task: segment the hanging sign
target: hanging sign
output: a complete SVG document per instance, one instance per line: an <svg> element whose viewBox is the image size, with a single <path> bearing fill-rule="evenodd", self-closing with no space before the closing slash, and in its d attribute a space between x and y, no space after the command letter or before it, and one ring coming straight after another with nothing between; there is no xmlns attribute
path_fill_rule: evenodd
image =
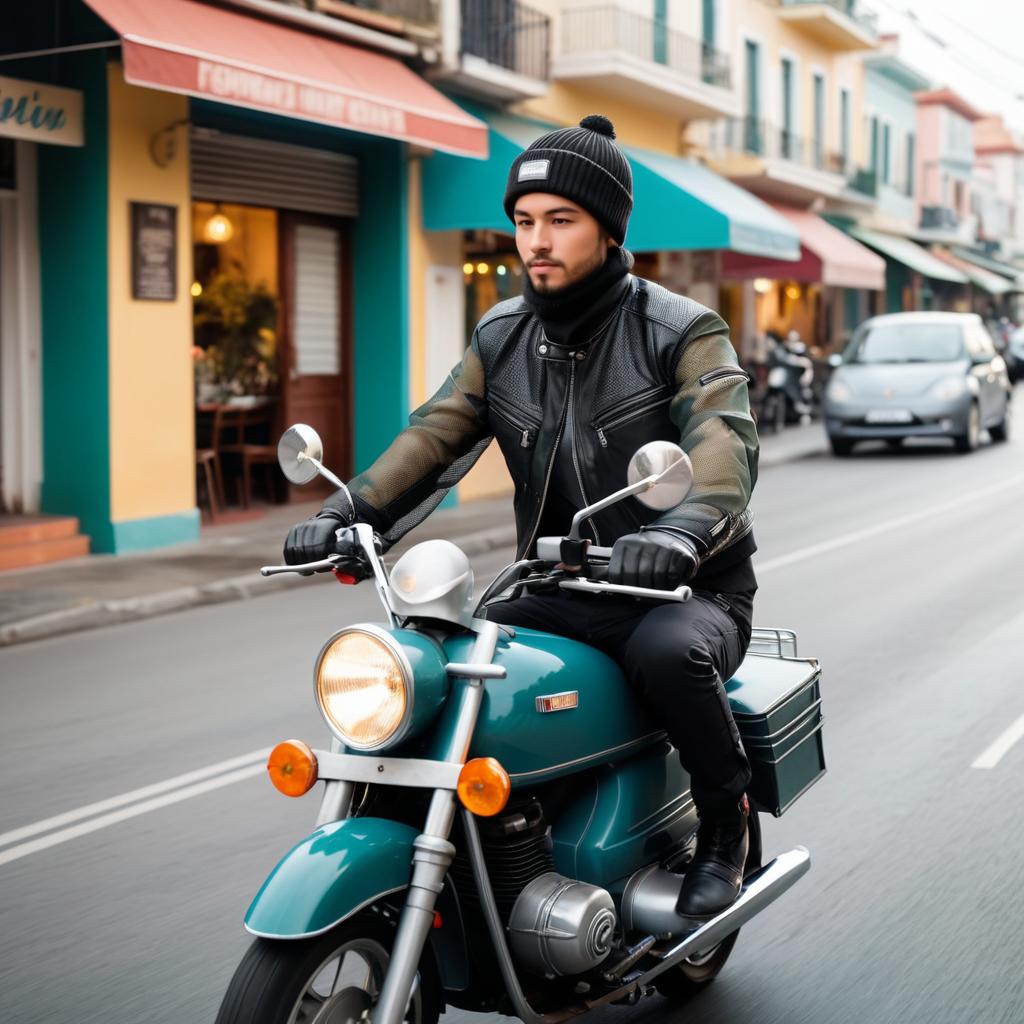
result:
<svg viewBox="0 0 1024 1024"><path fill-rule="evenodd" d="M73 146L84 146L83 113L83 96L80 91L34 82L0 77L0 136L22 139L43 143Z"/></svg>
<svg viewBox="0 0 1024 1024"><path fill-rule="evenodd" d="M131 202L132 298L144 300L174 301L176 297L177 271L177 208L169 205Z"/></svg>

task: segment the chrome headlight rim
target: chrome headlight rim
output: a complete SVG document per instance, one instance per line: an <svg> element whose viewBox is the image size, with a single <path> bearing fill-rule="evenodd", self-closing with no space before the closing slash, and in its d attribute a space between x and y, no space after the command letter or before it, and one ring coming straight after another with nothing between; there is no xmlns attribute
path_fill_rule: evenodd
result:
<svg viewBox="0 0 1024 1024"><path fill-rule="evenodd" d="M411 664L405 652L386 629L375 624L357 624L344 627L331 635L321 648L315 661L313 676L314 698L322 717L331 733L345 749L363 752L376 752L396 746L403 741L409 732L413 719L415 692L413 683L414 675ZM341 637L354 633L369 635L383 643L395 657L401 673L406 693L405 709L397 728L383 741L373 744L358 744L349 740L335 727L320 700L318 682L321 664L330 647Z"/></svg>

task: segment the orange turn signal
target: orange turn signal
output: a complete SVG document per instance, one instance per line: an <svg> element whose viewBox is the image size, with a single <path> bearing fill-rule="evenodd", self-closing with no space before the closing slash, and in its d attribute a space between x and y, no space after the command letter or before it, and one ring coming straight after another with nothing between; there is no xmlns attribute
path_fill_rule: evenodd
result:
<svg viewBox="0 0 1024 1024"><path fill-rule="evenodd" d="M278 791L287 796L298 797L309 791L318 779L318 762L313 752L304 742L297 740L289 740L278 744L272 751L268 760L267 769L272 783Z"/></svg>
<svg viewBox="0 0 1024 1024"><path fill-rule="evenodd" d="M511 783L508 774L496 759L489 757L472 759L464 765L460 773L457 785L458 796L465 807L475 815L488 817L498 814L507 804L511 790Z"/></svg>

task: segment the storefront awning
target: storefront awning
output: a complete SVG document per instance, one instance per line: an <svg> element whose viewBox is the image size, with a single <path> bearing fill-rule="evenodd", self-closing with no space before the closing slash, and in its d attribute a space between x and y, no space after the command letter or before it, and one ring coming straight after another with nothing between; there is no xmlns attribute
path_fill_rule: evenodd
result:
<svg viewBox="0 0 1024 1024"><path fill-rule="evenodd" d="M161 0L149 4L133 0L86 0L89 6L121 36L126 81L136 85L169 91L372 135L396 139L464 156L487 157L487 127L455 104L395 58L237 12L189 0Z"/></svg>
<svg viewBox="0 0 1024 1024"><path fill-rule="evenodd" d="M928 278L960 284L967 284L967 279L965 275L948 264L938 259L930 252L911 240L903 237L851 226L848 233L891 259Z"/></svg>
<svg viewBox="0 0 1024 1024"><path fill-rule="evenodd" d="M1008 263L959 247L953 247L951 251L953 256L968 263L1001 276L1009 280L1013 291L1024 291L1024 271Z"/></svg>
<svg viewBox="0 0 1024 1024"><path fill-rule="evenodd" d="M885 286L885 261L823 219L808 211L772 204L775 209L798 231L801 243L800 258L795 264L726 253L722 260L722 277L735 279L766 278L821 283L825 285L858 289L882 290Z"/></svg>
<svg viewBox="0 0 1024 1024"><path fill-rule="evenodd" d="M627 233L626 246L634 251L728 250L781 260L795 260L799 255L799 236L792 226L765 203L695 162L624 146L632 168L634 183L634 206ZM423 224L429 230L462 230L487 229L511 233L512 227L501 206L509 167L522 150L553 126L505 114L480 112L490 128L489 158L484 164L437 155L423 162Z"/></svg>
<svg viewBox="0 0 1024 1024"><path fill-rule="evenodd" d="M964 274L971 284L992 296L1000 296L1014 290L1013 286L1007 279L964 260L960 259L943 249L938 249L935 253L936 257Z"/></svg>

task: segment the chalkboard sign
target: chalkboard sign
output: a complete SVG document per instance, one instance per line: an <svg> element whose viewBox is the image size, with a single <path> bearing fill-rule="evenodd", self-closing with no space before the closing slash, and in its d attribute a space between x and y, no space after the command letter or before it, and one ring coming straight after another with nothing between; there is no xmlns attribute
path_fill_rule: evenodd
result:
<svg viewBox="0 0 1024 1024"><path fill-rule="evenodd" d="M132 295L134 299L165 301L176 300L177 276L177 207L168 205L131 202L132 267Z"/></svg>

